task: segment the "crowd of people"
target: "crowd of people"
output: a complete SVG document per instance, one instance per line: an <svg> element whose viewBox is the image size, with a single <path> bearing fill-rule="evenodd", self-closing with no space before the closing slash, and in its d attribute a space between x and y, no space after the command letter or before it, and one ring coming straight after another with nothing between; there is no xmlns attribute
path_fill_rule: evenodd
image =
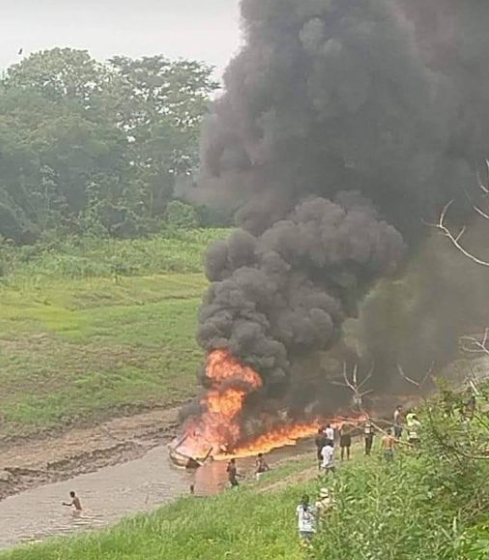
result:
<svg viewBox="0 0 489 560"><path fill-rule="evenodd" d="M350 460L353 434L363 435L364 453L368 458L374 449L376 436L380 436L380 451L386 462L394 461L396 445L404 444L412 448L418 448L420 443L420 432L422 427L415 412L411 410L405 414L403 407L399 405L394 411L392 425L383 430L368 417L360 426L345 421L336 431L330 423L319 429L315 441L319 468L326 478L335 472L336 445L339 444L339 454L341 462ZM300 538L307 542L312 540L318 526L324 519L324 515L332 509L335 505L331 495L331 491L322 487L318 503L311 503L309 496L304 496L296 511Z"/></svg>
<svg viewBox="0 0 489 560"><path fill-rule="evenodd" d="M335 448L338 441L340 452L340 458L342 462L351 459L352 436L356 432L362 431L364 443L364 452L366 456L370 456L374 447L375 438L381 435L381 450L385 458L389 460L393 460L396 444L401 443L406 433L406 443L415 448L419 446L421 425L415 412L410 410L406 415L401 405L394 410L392 426L386 429L379 428L370 418L366 419L360 427L347 422L343 423L336 432L331 423L319 429L315 440L317 451L318 466L326 473L335 472Z"/></svg>
<svg viewBox="0 0 489 560"><path fill-rule="evenodd" d="M419 447L420 441L421 424L415 412L411 409L406 413L400 404L393 412L392 422L385 429L380 427L369 417L361 424L346 421L336 427L329 423L319 429L315 439L318 467L321 473L322 480L326 480L335 473L337 456L342 462L352 460L352 446L354 437L363 438L363 452L368 458L376 448L375 440L380 437L379 451L385 461L390 462L394 460L397 447L401 444L415 449ZM320 491L318 499L312 503L309 496L304 496L296 510L299 534L303 541L308 542L312 539L318 527L324 520L326 515L336 506L330 489L323 487ZM238 470L237 460L233 458L229 460L226 470L229 487L233 489L240 487L240 480L245 477ZM256 458L254 466L254 477L258 482L264 474L270 471L270 466L261 452ZM191 493L195 493L195 486L191 485Z"/></svg>

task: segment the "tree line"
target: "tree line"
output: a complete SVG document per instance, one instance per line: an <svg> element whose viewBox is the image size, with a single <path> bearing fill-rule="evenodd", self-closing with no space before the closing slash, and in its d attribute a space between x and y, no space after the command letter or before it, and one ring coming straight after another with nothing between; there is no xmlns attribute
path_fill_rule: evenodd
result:
<svg viewBox="0 0 489 560"><path fill-rule="evenodd" d="M21 244L34 242L48 232L82 234L86 232L116 237L134 237L157 231L165 219L184 225L194 225L199 216L193 207L174 199L176 183L183 177L190 181L198 164L198 140L201 123L206 113L211 95L219 86L212 78L212 68L198 62L185 60L171 61L161 55L134 60L119 56L103 63L94 60L86 51L56 48L34 54L6 70L0 79L0 236ZM200 219L212 222L212 217L201 212Z"/></svg>

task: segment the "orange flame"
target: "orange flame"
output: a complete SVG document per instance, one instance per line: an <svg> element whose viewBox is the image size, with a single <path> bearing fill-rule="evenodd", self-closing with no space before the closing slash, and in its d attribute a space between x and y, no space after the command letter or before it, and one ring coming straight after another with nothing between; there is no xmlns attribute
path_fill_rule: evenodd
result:
<svg viewBox="0 0 489 560"><path fill-rule="evenodd" d="M238 361L226 350L218 350L211 353L208 357L206 367L206 376L212 386L204 396L201 402L204 412L201 417L187 427L184 444L180 447L180 451L194 457L202 458L212 449L214 454L221 454L236 446L242 437L240 417L246 398L263 386L262 378L252 368L245 366Z"/></svg>
<svg viewBox="0 0 489 560"><path fill-rule="evenodd" d="M275 427L269 432L258 437L252 441L238 446L231 454L235 458L252 456L261 453L265 454L275 449L284 447L297 445L298 440L310 437L316 434L322 424L319 420L308 424L297 424ZM217 459L225 457L217 456Z"/></svg>
<svg viewBox="0 0 489 560"><path fill-rule="evenodd" d="M194 459L203 459L210 453L214 458L235 457L243 457L263 453L282 447L296 445L298 440L313 436L326 421L317 419L308 423L282 424L277 426L276 422L270 422L266 433L251 441L245 440L242 429L241 414L247 397L262 388L263 382L259 374L249 367L242 364L232 356L228 350L216 350L208 356L206 366L206 376L211 386L200 402L204 411L200 417L190 422L186 427L184 436L177 446L179 452ZM352 418L347 419L339 417L329 422L338 426L346 420L350 422Z"/></svg>

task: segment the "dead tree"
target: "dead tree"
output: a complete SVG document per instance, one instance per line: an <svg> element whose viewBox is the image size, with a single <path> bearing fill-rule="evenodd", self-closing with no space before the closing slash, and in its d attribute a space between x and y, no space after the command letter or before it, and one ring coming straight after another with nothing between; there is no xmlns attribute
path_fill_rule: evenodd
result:
<svg viewBox="0 0 489 560"><path fill-rule="evenodd" d="M428 224L443 234L458 251L477 265L485 267L489 267L489 262L480 258L467 249L465 247L462 242L463 237L467 231L467 226L463 225L458 232L453 232L447 222L447 218L450 208L454 205L455 201L452 200L446 205L441 213L438 223L434 224ZM479 216L488 221L489 221L489 214L485 211L477 204L472 204L473 209ZM479 177L479 183L483 198L489 198L489 189ZM488 174L488 184L489 182L489 159L486 163Z"/></svg>
<svg viewBox="0 0 489 560"><path fill-rule="evenodd" d="M352 400L354 404L363 416L370 417L364 406L364 398L374 391L371 389L365 389L373 374L374 370L374 365L370 370L363 380L359 381L359 368L358 363L354 365L350 378L346 361L343 365L343 382L332 381L331 383L334 385L346 388L350 390L352 394Z"/></svg>

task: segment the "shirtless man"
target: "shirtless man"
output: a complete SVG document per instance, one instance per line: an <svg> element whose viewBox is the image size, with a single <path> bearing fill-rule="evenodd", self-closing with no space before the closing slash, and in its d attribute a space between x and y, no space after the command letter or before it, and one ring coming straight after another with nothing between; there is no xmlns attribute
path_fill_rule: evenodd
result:
<svg viewBox="0 0 489 560"><path fill-rule="evenodd" d="M235 459L231 459L228 464L227 466L228 480L231 486L231 488L237 488L239 485L238 478L242 477L240 476L237 469L236 461Z"/></svg>
<svg viewBox="0 0 489 560"><path fill-rule="evenodd" d="M397 440L392 434L392 430L388 429L386 435L382 439L382 449L384 457L388 462L392 461L394 457L394 447Z"/></svg>
<svg viewBox="0 0 489 560"><path fill-rule="evenodd" d="M270 468L264 457L262 453L260 453L257 458L255 466L255 472L256 480L259 481L261 477L261 475L271 470L270 469Z"/></svg>
<svg viewBox="0 0 489 560"><path fill-rule="evenodd" d="M63 506L73 508L73 511L78 514L82 512L82 508L80 500L74 491L73 490L70 494L71 502L69 503L63 503Z"/></svg>

